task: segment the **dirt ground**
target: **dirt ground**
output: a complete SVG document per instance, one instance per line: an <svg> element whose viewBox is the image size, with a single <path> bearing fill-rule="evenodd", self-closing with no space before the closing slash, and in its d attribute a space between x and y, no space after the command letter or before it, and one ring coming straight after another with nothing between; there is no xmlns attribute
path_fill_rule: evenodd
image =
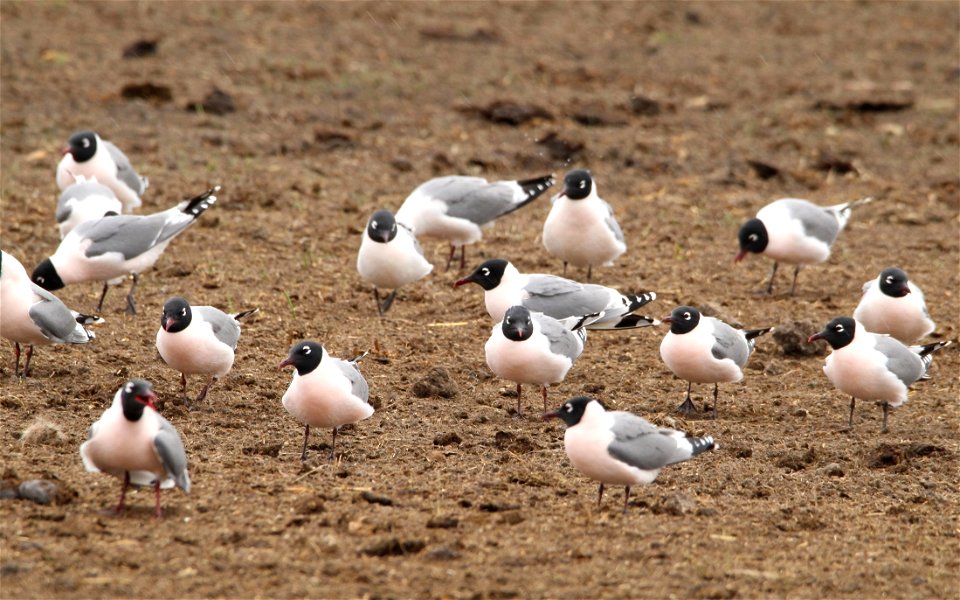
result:
<svg viewBox="0 0 960 600"><path fill-rule="evenodd" d="M31 268L56 248L54 168L68 134L86 127L117 143L151 182L141 213L161 210L218 182L221 200L141 280L138 315L124 316L123 287L110 292L94 344L38 349L30 379L13 377L11 344L3 341L0 446L6 480L54 479L69 502L45 506L22 500L0 500L0 589L3 597L489 597L958 597L958 537L958 345L937 354L931 380L915 386L909 403L892 413L890 433L880 434L880 407L861 402L853 431L844 431L848 402L822 374L823 356L786 356L772 337L763 338L742 383L721 386L719 420L674 414L685 389L658 358L664 328L594 334L565 382L551 389L551 404L584 392L660 423L718 439L722 449L666 470L621 513L622 489L611 489L598 510L595 484L574 471L563 451L563 425L541 422L536 391L524 399L529 418L514 419L510 384L490 375L482 351L491 326L477 286L452 290L442 242L424 241L436 271L403 291L386 319L377 318L370 287L355 272L355 255L367 216L379 207L396 208L417 184L437 174L460 173L512 179L589 167L627 234L628 252L594 279L622 290L656 290L648 312L661 318L679 303L708 306L729 322L755 327L807 320L817 327L855 308L861 284L889 265L902 266L924 289L940 340L958 340L958 294L958 17L957 3L84 3L2 2L2 140L0 144L3 248ZM133 492L126 515L111 515L120 487L115 478L84 472L77 448L118 387L129 377L149 378L187 446L194 493L164 492L165 518L152 518L152 491ZM377 413L338 437L339 462L325 463L330 431L314 432L308 463L299 462L302 428L279 404L291 374L275 368L294 340L319 339L335 357L373 350L362 366ZM787 296L790 270L783 270L772 298L760 293L771 264L755 256L735 267L737 226L774 198L792 196L828 204L868 195L878 201L857 210L827 263L802 271L796 297ZM161 305L176 294L231 310L260 307L259 317L245 324L234 369L196 412L177 404L178 375L163 364L153 346ZM560 272L538 237L550 204L546 197L497 223L468 254L471 265L486 257L507 257L525 272ZM435 366L449 371L456 396L417 398L411 388ZM58 293L73 308L92 311L100 287L81 283ZM145 57L122 57L137 40L158 42ZM21 435L39 422L56 430L45 436ZM696 386L695 399L710 406L710 386ZM216 88L228 97L196 108Z"/></svg>

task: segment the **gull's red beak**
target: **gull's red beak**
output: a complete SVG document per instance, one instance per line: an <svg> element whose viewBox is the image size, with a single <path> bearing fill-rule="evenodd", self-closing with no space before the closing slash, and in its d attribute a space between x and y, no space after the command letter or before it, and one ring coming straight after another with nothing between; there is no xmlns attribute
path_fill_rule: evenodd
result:
<svg viewBox="0 0 960 600"><path fill-rule="evenodd" d="M167 318L164 323L164 329L165 331L169 331L171 326L173 325L174 321L172 318Z"/></svg>
<svg viewBox="0 0 960 600"><path fill-rule="evenodd" d="M808 337L807 342L808 343L812 343L815 341L823 339L821 333L817 333L812 335Z"/></svg>
<svg viewBox="0 0 960 600"><path fill-rule="evenodd" d="M453 287L457 288L463 285L475 282L471 275L462 278L454 282Z"/></svg>
<svg viewBox="0 0 960 600"><path fill-rule="evenodd" d="M286 367L294 363L293 362L289 357L285 359L277 366L278 370L281 370Z"/></svg>
<svg viewBox="0 0 960 600"><path fill-rule="evenodd" d="M734 260L735 264L740 262L745 258L748 253L748 251L744 250L741 249L736 255Z"/></svg>

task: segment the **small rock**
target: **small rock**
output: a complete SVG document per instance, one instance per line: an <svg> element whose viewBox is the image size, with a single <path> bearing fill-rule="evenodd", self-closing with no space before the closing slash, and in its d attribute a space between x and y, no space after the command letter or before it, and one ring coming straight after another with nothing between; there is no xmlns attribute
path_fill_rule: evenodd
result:
<svg viewBox="0 0 960 600"><path fill-rule="evenodd" d="M459 435L453 432L448 432L446 433L439 434L433 439L433 444L439 446L459 445L462 441Z"/></svg>
<svg viewBox="0 0 960 600"><path fill-rule="evenodd" d="M67 489L57 482L50 480L28 480L21 483L17 490L19 497L43 505L55 504L60 505L66 504L70 502L76 494L75 491Z"/></svg>
<svg viewBox="0 0 960 600"><path fill-rule="evenodd" d="M756 160L746 160L747 163L758 177L762 180L766 180L771 179L780 175L781 171L778 167Z"/></svg>
<svg viewBox="0 0 960 600"><path fill-rule="evenodd" d="M804 418L808 416L809 414L807 410L803 408L802 408L797 407L792 413L793 416L798 417Z"/></svg>
<svg viewBox="0 0 960 600"><path fill-rule="evenodd" d="M717 509L710 507L699 507L696 513L698 516L711 517L716 516L718 513Z"/></svg>
<svg viewBox="0 0 960 600"><path fill-rule="evenodd" d="M434 367L425 377L414 384L411 390L414 396L419 398L434 397L453 398L457 396L458 392L458 388L455 382L451 378L447 370L442 367Z"/></svg>
<svg viewBox="0 0 960 600"><path fill-rule="evenodd" d="M413 170L413 164L409 160L403 159L394 159L390 161L391 167L400 172L409 172Z"/></svg>
<svg viewBox="0 0 960 600"><path fill-rule="evenodd" d="M514 434L510 432L498 431L495 435L494 443L496 448L500 450L513 452L519 454L531 453L535 448L534 444L526 437L518 437Z"/></svg>
<svg viewBox="0 0 960 600"><path fill-rule="evenodd" d="M819 473L827 476L834 477L842 477L846 474L838 463L831 463L818 470Z"/></svg>
<svg viewBox="0 0 960 600"><path fill-rule="evenodd" d="M652 509L655 514L667 514L677 516L694 512L697 508L696 500L692 497L686 494L680 492L676 492L661 498Z"/></svg>
<svg viewBox="0 0 960 600"><path fill-rule="evenodd" d="M499 519L499 522L504 524L513 525L523 522L526 518L518 511L512 511L502 514Z"/></svg>
<svg viewBox="0 0 960 600"><path fill-rule="evenodd" d="M477 113L492 123L514 126L518 126L535 119L552 120L553 116L550 112L539 106L531 104L524 104L512 101L502 100L496 100L484 107L468 107L465 111Z"/></svg>
<svg viewBox="0 0 960 600"><path fill-rule="evenodd" d="M812 321L806 320L788 321L777 325L772 334L775 341L780 347L785 356L800 356L823 355L826 350L827 343L821 340L816 341L812 344L807 342L808 338L821 330Z"/></svg>
<svg viewBox="0 0 960 600"><path fill-rule="evenodd" d="M303 499L298 502L295 509L298 514L307 515L321 513L325 511L325 506L322 498L314 496L312 497L308 497Z"/></svg>

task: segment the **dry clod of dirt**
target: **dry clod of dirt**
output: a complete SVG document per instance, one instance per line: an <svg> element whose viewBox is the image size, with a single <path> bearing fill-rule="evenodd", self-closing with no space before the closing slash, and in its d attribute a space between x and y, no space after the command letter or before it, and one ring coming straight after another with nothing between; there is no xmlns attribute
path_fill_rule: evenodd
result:
<svg viewBox="0 0 960 600"><path fill-rule="evenodd" d="M453 432L448 432L446 433L439 434L433 439L433 444L439 446L459 445L462 441L459 435Z"/></svg>
<svg viewBox="0 0 960 600"><path fill-rule="evenodd" d="M141 83L132 83L124 85L121 91L121 97L128 100L135 99L141 99L150 101L158 104L172 101L172 91L170 87L165 85L156 84L149 82L143 82Z"/></svg>
<svg viewBox="0 0 960 600"><path fill-rule="evenodd" d="M189 111L197 111L201 110L206 113L222 116L237 111L233 97L215 86L210 93L200 102L190 102L184 108Z"/></svg>
<svg viewBox="0 0 960 600"><path fill-rule="evenodd" d="M433 560L454 560L460 557L459 553L445 546L429 551L426 555L427 558Z"/></svg>
<svg viewBox="0 0 960 600"><path fill-rule="evenodd" d="M697 510L697 503L696 499L689 495L681 492L676 492L660 497L657 501L650 509L656 514L666 514L676 516L692 513Z"/></svg>
<svg viewBox="0 0 960 600"><path fill-rule="evenodd" d="M775 341L780 347L785 356L801 356L822 355L826 353L827 343L819 339L813 343L808 343L807 339L812 335L820 331L819 327L809 320L796 320L782 323L776 326L772 334Z"/></svg>
<svg viewBox="0 0 960 600"><path fill-rule="evenodd" d="M44 419L37 419L22 432L20 439L22 445L47 445L60 446L64 444L68 441L67 437L59 426Z"/></svg>
<svg viewBox="0 0 960 600"><path fill-rule="evenodd" d="M845 473L839 463L829 463L829 464L819 469L817 473L831 477L843 477Z"/></svg>
<svg viewBox="0 0 960 600"><path fill-rule="evenodd" d="M442 367L433 367L425 377L414 383L411 389L412 394L419 398L437 397L448 398L452 398L456 397L459 391L456 383L450 376L448 371Z"/></svg>
<svg viewBox="0 0 960 600"><path fill-rule="evenodd" d="M143 58L156 55L157 52L158 40L151 40L141 39L131 44L124 49L122 56L124 59Z"/></svg>
<svg viewBox="0 0 960 600"><path fill-rule="evenodd" d="M905 444L880 443L868 454L867 465L872 468L890 468L908 462L913 458L924 457L932 455L949 455L950 451L943 447L938 445L920 442Z"/></svg>
<svg viewBox="0 0 960 600"><path fill-rule="evenodd" d="M537 448L528 438L522 436L518 436L510 432L503 431L499 431L495 433L494 442L494 446L499 450L512 452L518 454L523 454L531 452Z"/></svg>
<svg viewBox="0 0 960 600"><path fill-rule="evenodd" d="M463 112L478 114L492 123L513 126L518 126L536 119L543 120L553 120L553 115L544 108L534 104L529 104L506 100L496 100L485 106L469 106L459 109Z"/></svg>
<svg viewBox="0 0 960 600"><path fill-rule="evenodd" d="M630 107L633 114L644 116L655 116L659 114L661 110L661 106L659 102L650 98L640 95L633 95L630 99Z"/></svg>
<svg viewBox="0 0 960 600"><path fill-rule="evenodd" d="M300 500L297 504L295 509L297 513L304 515L315 514L324 512L326 510L323 498L318 496L310 496Z"/></svg>
<svg viewBox="0 0 960 600"><path fill-rule="evenodd" d="M802 451L784 452L776 462L776 466L788 469L790 471L797 471L804 470L809 465L813 463L815 459L815 453L812 447Z"/></svg>

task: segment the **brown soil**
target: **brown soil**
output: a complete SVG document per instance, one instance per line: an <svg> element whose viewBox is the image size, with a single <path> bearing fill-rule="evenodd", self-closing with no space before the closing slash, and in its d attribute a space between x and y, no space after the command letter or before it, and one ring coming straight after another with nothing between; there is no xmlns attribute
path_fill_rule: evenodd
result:
<svg viewBox="0 0 960 600"><path fill-rule="evenodd" d="M479 288L451 290L456 273L443 271L444 245L425 243L439 271L402 292L387 319L377 319L369 287L355 273L355 253L367 215L379 207L396 207L419 182L442 172L518 178L587 165L618 215L631 247L614 268L597 270L596 279L624 290L657 290L651 313L662 316L679 303L710 304L727 320L754 327L804 319L818 325L854 309L862 282L895 263L923 285L942 340L958 336L958 7L956 3L245 4L4 2L2 6L2 168L3 246L31 268L56 247L54 167L68 133L89 126L117 143L151 181L143 211L160 210L219 181L222 201L173 245L141 282L137 317L123 316L123 291L111 291L96 342L86 347L40 347L30 379L15 380L7 342L2 363L2 455L6 478L55 478L66 490L63 506L0 500L3 597L782 597L956 597L958 593L958 347L939 353L929 381L916 386L909 403L892 414L890 434L879 434L880 408L861 402L853 432L843 431L848 403L821 373L823 356L785 357L771 337L763 338L742 384L721 386L720 419L681 420L672 411L686 387L665 369L657 352L662 330L596 334L551 403L588 390L611 406L720 441L722 450L666 470L620 514L621 490L612 489L597 510L595 485L573 470L562 450L562 425L512 417L511 385L489 375L481 349L490 329ZM165 519L154 521L150 491L133 493L125 516L108 514L120 489L116 479L83 471L77 448L120 384L134 375L152 380L187 445L194 491L164 493ZM866 195L879 201L856 212L829 262L802 272L797 297L787 297L788 269L772 298L759 293L770 264L755 257L733 267L737 225L774 197L800 196L825 204ZM374 349L363 365L377 413L339 436L340 463L323 463L330 432L315 432L307 464L298 459L302 429L279 404L291 374L274 369L293 340L316 338L338 357ZM178 376L160 362L153 343L161 304L175 293L233 310L259 306L262 314L245 326L235 367L197 412L175 404ZM559 271L537 237L549 205L545 199L499 222L469 256L509 257L524 271ZM453 398L415 398L411 388L436 366L445 368L459 390ZM91 284L70 286L59 295L75 308L91 310L100 288ZM158 41L153 56L122 58L137 40ZM20 434L41 419L60 430L27 437ZM524 402L532 415L540 402L533 392ZM698 404L712 391L700 385Z"/></svg>

